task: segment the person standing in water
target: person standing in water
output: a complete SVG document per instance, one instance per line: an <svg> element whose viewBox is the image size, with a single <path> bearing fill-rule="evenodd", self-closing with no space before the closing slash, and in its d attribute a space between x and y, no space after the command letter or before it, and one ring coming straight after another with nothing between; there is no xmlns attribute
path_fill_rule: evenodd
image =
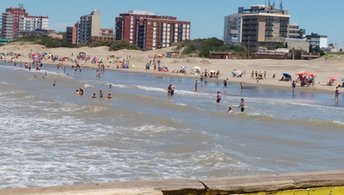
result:
<svg viewBox="0 0 344 195"><path fill-rule="evenodd" d="M221 99L221 94L218 90L216 98L216 103L220 103Z"/></svg>
<svg viewBox="0 0 344 195"><path fill-rule="evenodd" d="M168 87L168 94L169 96L173 96L174 94L174 88L173 84L170 84Z"/></svg>
<svg viewBox="0 0 344 195"><path fill-rule="evenodd" d="M198 80L195 81L194 90L197 91L198 89Z"/></svg>
<svg viewBox="0 0 344 195"><path fill-rule="evenodd" d="M53 83L53 87L57 86L56 85L56 80L54 80Z"/></svg>
<svg viewBox="0 0 344 195"><path fill-rule="evenodd" d="M244 100L242 97L239 105L239 109L240 107L241 112L244 112L245 106L244 108L245 104Z"/></svg>
<svg viewBox="0 0 344 195"><path fill-rule="evenodd" d="M292 82L292 91L294 94L295 91L296 83L294 79Z"/></svg>
<svg viewBox="0 0 344 195"><path fill-rule="evenodd" d="M227 82L228 78L224 80L223 83L223 89L226 88L227 88Z"/></svg>
<svg viewBox="0 0 344 195"><path fill-rule="evenodd" d="M338 104L339 98L338 100L339 97L339 93L340 95L338 87L336 87L335 94L335 100Z"/></svg>
<svg viewBox="0 0 344 195"><path fill-rule="evenodd" d="M103 98L103 93L101 89L99 92L99 98Z"/></svg>

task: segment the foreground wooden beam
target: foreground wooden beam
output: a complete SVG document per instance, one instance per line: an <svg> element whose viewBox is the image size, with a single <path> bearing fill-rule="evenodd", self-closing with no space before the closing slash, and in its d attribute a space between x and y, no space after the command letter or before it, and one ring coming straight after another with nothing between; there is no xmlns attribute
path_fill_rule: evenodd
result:
<svg viewBox="0 0 344 195"><path fill-rule="evenodd" d="M36 195L40 194L55 195L93 195L97 194L112 195L133 195L144 194L154 195L171 194L207 195L238 194L257 194L261 195L270 194L327 194L331 195L340 194L344 194L344 170L337 171L316 172L274 175L250 176L218 178L201 180L173 179L166 180L146 181L118 182L99 184L82 184L47 187L21 188L11 189L4 189L0 190L0 195L7 194L21 195L26 194Z"/></svg>

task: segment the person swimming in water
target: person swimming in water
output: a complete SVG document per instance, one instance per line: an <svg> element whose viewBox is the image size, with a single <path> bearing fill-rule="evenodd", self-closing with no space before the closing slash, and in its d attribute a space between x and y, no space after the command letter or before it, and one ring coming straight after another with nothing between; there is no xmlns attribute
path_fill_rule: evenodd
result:
<svg viewBox="0 0 344 195"><path fill-rule="evenodd" d="M107 99L111 99L112 98L110 92L107 97Z"/></svg>
<svg viewBox="0 0 344 195"><path fill-rule="evenodd" d="M96 97L96 93L93 93L92 98L95 99Z"/></svg>

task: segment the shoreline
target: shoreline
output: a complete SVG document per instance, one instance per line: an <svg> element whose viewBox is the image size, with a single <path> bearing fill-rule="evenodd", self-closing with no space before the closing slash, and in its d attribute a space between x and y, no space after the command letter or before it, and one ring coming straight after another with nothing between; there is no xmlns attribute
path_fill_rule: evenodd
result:
<svg viewBox="0 0 344 195"><path fill-rule="evenodd" d="M231 83L239 84L242 82L244 86L263 87L267 88L269 87L274 89L278 89L286 91L292 91L291 85L291 81L284 81L272 80L281 83L268 83L269 79L261 79L258 83L253 79L246 79L243 77L239 78L227 77L221 77L217 79L215 78L207 78L208 81L217 81L222 84L223 80L228 78L228 85L231 85ZM114 71L132 73L147 74L157 76L175 77L184 78L195 79L199 80L200 76L191 74L166 72L162 72L151 70L144 70L131 68L127 69L112 67L106 67L105 70L109 70ZM326 93L330 94L334 92L336 86L325 86L328 87L333 87L332 89L315 87L310 86L308 87L303 87L297 86L295 89L296 93L297 91L309 93ZM53 66L57 66L59 64L48 61L41 61L45 64ZM97 69L96 65L83 64L81 67L85 67L90 68ZM63 66L71 67L74 66L72 63L65 63ZM30 60L24 60L19 62L23 64L26 63L31 63ZM190 86L191 91L193 86ZM12 63L7 61L6 63ZM3 62L5 60L0 60Z"/></svg>
<svg viewBox="0 0 344 195"><path fill-rule="evenodd" d="M284 72L288 72L296 80L296 72L304 71L308 71L316 74L315 81L315 86L301 87L298 82L294 90L304 92L311 92L315 93L319 92L330 93L334 93L336 86L342 83L341 79L344 78L344 58L340 60L327 61L323 59L309 61L299 60L290 60L248 59L229 60L198 58L186 58L182 59L172 58L157 58L161 62L161 66L166 66L170 72L161 72L151 69L145 70L146 63L153 60L152 56L156 53L170 50L170 48L162 50L148 51L124 50L110 52L107 47L87 48L62 48L48 49L38 45L31 44L15 45L7 45L0 47L0 53L13 52L21 55L16 59L11 56L5 56L6 61L18 62L31 64L33 60L28 57L29 52L47 53L56 54L68 58L74 58L78 52L85 51L92 58L106 59L109 60L108 56L114 56L112 63L104 62L105 70L109 70L127 72L143 73L155 75L174 77L184 77L199 80L200 76L189 73L193 66L199 66L202 72L206 69L220 72L219 81L222 85L224 79L228 79L228 83L242 83L246 86L260 86L283 89L292 91L291 81L279 81ZM260 73L266 72L266 79L257 80L251 78L251 71L256 71ZM130 61L129 65L129 69L117 68L116 59L125 60ZM98 64L79 60L80 67L88 67L98 69ZM188 74L180 73L173 73L172 70L177 70L182 66L186 66ZM335 75L337 79L332 86L326 85L327 79ZM233 77L232 71L237 69L246 73L239 77ZM58 61L54 62L43 58L42 63L45 64L58 65ZM75 66L75 63L68 61L64 61L62 66ZM344 88L339 88L340 92L344 92ZM217 80L214 78L206 78L209 80ZM271 77L275 74L275 78ZM192 85L189 89L193 89Z"/></svg>

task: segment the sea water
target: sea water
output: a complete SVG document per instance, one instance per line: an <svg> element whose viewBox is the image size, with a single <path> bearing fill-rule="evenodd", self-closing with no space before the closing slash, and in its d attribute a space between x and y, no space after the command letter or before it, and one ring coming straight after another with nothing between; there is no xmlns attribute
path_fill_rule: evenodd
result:
<svg viewBox="0 0 344 195"><path fill-rule="evenodd" d="M232 83L224 90L221 81L208 80L207 84L200 84L197 92L192 91L196 79L153 75L151 74L122 72L106 70L97 80L95 68L83 68L80 73L67 66L66 72L53 66L45 65L41 71L29 70L1 62L0 73L0 188L15 187L44 186L79 183L93 183L117 181L174 178L205 178L297 172L342 169L344 160L344 99L341 95L338 105L334 101L334 95L327 93L309 93L278 89L259 86L245 86L242 92L238 84ZM171 83L176 88L174 97L167 97L167 87ZM238 107L241 98L245 99L245 112L241 113ZM105 98L110 92L113 99L99 98L99 89L103 91ZM84 96L75 95L75 89L83 88L85 92ZM221 92L222 100L219 105L215 101L217 91ZM232 113L227 113L228 105L234 109ZM90 98L94 92L98 95L96 99ZM56 87L51 86L55 79ZM46 71L47 76L42 78Z"/></svg>

